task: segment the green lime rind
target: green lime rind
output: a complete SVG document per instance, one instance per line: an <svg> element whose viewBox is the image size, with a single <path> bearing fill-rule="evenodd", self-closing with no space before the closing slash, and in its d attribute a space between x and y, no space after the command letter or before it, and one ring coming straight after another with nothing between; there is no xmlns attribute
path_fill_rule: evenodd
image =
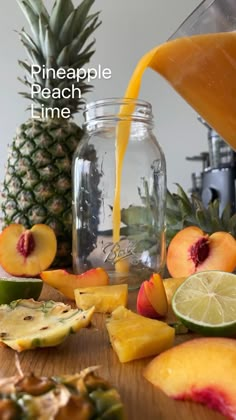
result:
<svg viewBox="0 0 236 420"><path fill-rule="evenodd" d="M186 327L191 331L199 334L204 336L215 337L229 337L233 338L236 337L236 322L232 323L227 326L217 327L213 327L205 325L200 325L198 324L185 319L181 316L181 317L176 314L178 313L175 313L176 317L180 320L181 320L182 324Z"/></svg>
<svg viewBox="0 0 236 420"><path fill-rule="evenodd" d="M8 304L14 300L23 299L28 299L32 298L36 300L38 299L41 293L43 285L43 280L36 278L3 278L3 276L0 280L0 304Z"/></svg>
<svg viewBox="0 0 236 420"><path fill-rule="evenodd" d="M205 336L232 337L236 337L236 275L220 271L208 270L210 271L196 273L187 278L178 288L175 293L172 300L172 308L175 315L189 330Z"/></svg>

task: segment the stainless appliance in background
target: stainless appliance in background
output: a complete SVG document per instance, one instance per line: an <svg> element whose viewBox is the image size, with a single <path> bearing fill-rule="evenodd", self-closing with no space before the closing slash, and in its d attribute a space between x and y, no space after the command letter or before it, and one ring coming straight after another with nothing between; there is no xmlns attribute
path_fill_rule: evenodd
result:
<svg viewBox="0 0 236 420"><path fill-rule="evenodd" d="M208 128L208 152L202 152L199 156L187 157L187 160L202 161L202 171L199 173L192 173L192 187L191 192L200 196L203 202L204 206L206 206L217 198L220 203L220 215L227 204L231 205L232 213L236 211L236 153L204 120L199 117L199 120Z"/></svg>

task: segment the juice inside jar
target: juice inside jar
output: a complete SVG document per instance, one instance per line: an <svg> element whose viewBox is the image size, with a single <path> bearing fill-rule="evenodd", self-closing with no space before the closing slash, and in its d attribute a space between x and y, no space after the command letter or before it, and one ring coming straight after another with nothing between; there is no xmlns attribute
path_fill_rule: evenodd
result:
<svg viewBox="0 0 236 420"><path fill-rule="evenodd" d="M155 48L142 57L138 63L130 80L125 94L125 98L138 98L143 74L146 68L151 68L164 77L183 98L236 150L236 32L226 32L179 38L167 42ZM116 147L116 180L115 195L113 207L113 242L119 241L120 233L120 198L122 167L129 137L130 124L123 122L118 124ZM132 114L132 108L127 109L127 104L120 109L120 114L128 112Z"/></svg>

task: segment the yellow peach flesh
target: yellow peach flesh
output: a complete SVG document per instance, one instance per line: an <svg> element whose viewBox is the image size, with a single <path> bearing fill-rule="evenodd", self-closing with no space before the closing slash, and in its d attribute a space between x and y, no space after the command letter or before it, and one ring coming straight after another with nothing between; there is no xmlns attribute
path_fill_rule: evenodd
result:
<svg viewBox="0 0 236 420"><path fill-rule="evenodd" d="M74 292L76 288L88 287L97 286L105 286L109 284L109 279L108 275L104 269L97 267L99 268L89 270L82 274L72 274L63 269L45 271L41 272L40 276L44 282L60 291L63 294L70 299L75 299Z"/></svg>
<svg viewBox="0 0 236 420"><path fill-rule="evenodd" d="M189 257L187 253L190 246L198 241L203 235L202 230L196 227L192 227L190 228L186 228L178 233L172 240L168 248L167 257L167 265L169 273L174 277L186 277L195 272L195 266L193 262Z"/></svg>
<svg viewBox="0 0 236 420"><path fill-rule="evenodd" d="M38 275L43 270L49 267L55 257L57 246L56 238L54 232L49 226L42 224L34 225L30 230L26 230L21 224L12 224L3 230L0 236L0 262L5 271L16 276L24 276L29 277ZM20 252L18 248L19 238L26 232L30 233L33 239L34 245L32 249L27 256Z"/></svg>
<svg viewBox="0 0 236 420"><path fill-rule="evenodd" d="M201 338L186 342L171 349L154 358L146 367L144 373L145 378L168 395L176 399L187 399L203 403L217 410L226 415L233 416L230 418L236 418L236 388L235 384L236 366L236 341L231 339L223 338Z"/></svg>
<svg viewBox="0 0 236 420"><path fill-rule="evenodd" d="M227 271L232 272L236 266L236 242L232 235L225 232L216 232L211 235L209 239L210 239L210 250L208 258L195 270L197 271L214 270Z"/></svg>
<svg viewBox="0 0 236 420"><path fill-rule="evenodd" d="M226 232L216 232L209 236L203 232L200 228L194 226L190 226L178 232L171 242L168 249L167 256L167 265L169 273L174 277L186 277L199 271L212 270L218 270L232 272L236 266L236 242L232 235Z"/></svg>

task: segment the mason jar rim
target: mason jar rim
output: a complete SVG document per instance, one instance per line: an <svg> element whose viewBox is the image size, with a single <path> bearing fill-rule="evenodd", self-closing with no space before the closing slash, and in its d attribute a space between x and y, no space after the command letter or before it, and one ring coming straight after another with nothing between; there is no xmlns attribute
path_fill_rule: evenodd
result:
<svg viewBox="0 0 236 420"><path fill-rule="evenodd" d="M114 97L115 98L110 98L100 99L86 104L83 114L85 119L85 126L89 125L92 121L110 121L114 119L117 121L121 121L130 120L138 122L150 123L151 124L153 120L152 106L149 102L142 99Z"/></svg>
<svg viewBox="0 0 236 420"><path fill-rule="evenodd" d="M98 106L104 105L108 106L109 105L113 105L115 104L120 105L125 104L123 105L129 104L136 103L137 105L145 107L151 110L152 110L152 106L148 101L141 99L128 97L130 98L115 97L111 97L109 98L100 99L93 101L89 102L85 107L85 111L89 109L91 109Z"/></svg>

